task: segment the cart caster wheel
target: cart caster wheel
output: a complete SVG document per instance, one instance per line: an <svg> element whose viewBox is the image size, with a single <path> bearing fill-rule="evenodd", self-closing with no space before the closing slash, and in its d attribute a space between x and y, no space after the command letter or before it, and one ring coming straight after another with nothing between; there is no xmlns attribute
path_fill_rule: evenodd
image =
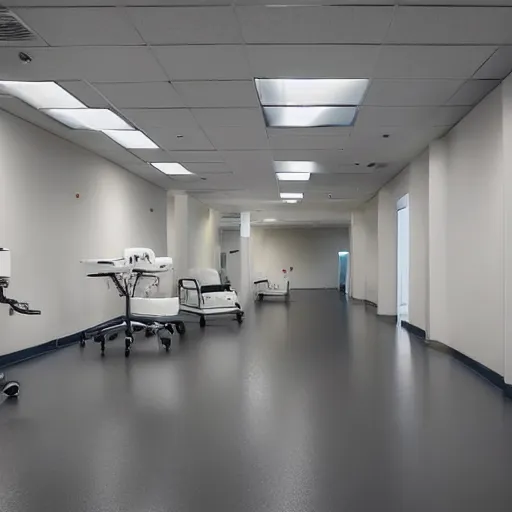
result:
<svg viewBox="0 0 512 512"><path fill-rule="evenodd" d="M204 316L201 316L200 319L200 327L203 328L206 326L206 321Z"/></svg>
<svg viewBox="0 0 512 512"><path fill-rule="evenodd" d="M167 352L169 352L171 347L171 339L169 338L162 338L161 340L162 344Z"/></svg>
<svg viewBox="0 0 512 512"><path fill-rule="evenodd" d="M125 357L129 357L130 353L130 348L133 342L133 338L131 337L125 337Z"/></svg>
<svg viewBox="0 0 512 512"><path fill-rule="evenodd" d="M14 381L10 381L5 384L2 390L2 393L8 398L15 398L19 396L20 388L20 386L18 382Z"/></svg>
<svg viewBox="0 0 512 512"><path fill-rule="evenodd" d="M101 356L104 357L105 353L105 338L102 338L101 343L100 341L101 345Z"/></svg>
<svg viewBox="0 0 512 512"><path fill-rule="evenodd" d="M130 355L130 351L131 353L130 349L125 349L125 356L127 359Z"/></svg>
<svg viewBox="0 0 512 512"><path fill-rule="evenodd" d="M105 357L105 352L103 349L101 352L101 356L102 358Z"/></svg>
<svg viewBox="0 0 512 512"><path fill-rule="evenodd" d="M239 313L237 313L236 318L237 322L240 324L244 323L243 322L243 314Z"/></svg>
<svg viewBox="0 0 512 512"><path fill-rule="evenodd" d="M177 332L181 335L184 335L186 332L186 327L184 323L185 322L178 322L176 325L175 324Z"/></svg>
<svg viewBox="0 0 512 512"><path fill-rule="evenodd" d="M259 294L258 296L258 300L261 301L263 301L264 297L263 294Z"/></svg>
<svg viewBox="0 0 512 512"><path fill-rule="evenodd" d="M86 342L84 338L81 338L79 342L79 346L82 348L84 348L86 346Z"/></svg>
<svg viewBox="0 0 512 512"><path fill-rule="evenodd" d="M145 330L145 337L148 338L152 336L153 336L154 333L153 333L152 329L149 329L149 328Z"/></svg>

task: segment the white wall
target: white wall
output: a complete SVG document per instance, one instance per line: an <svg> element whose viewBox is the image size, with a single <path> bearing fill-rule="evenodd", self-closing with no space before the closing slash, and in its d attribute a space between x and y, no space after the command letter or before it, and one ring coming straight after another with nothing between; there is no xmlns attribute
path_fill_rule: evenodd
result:
<svg viewBox="0 0 512 512"><path fill-rule="evenodd" d="M447 302L449 310L449 325L448 338L444 342L501 374L504 370L503 357L503 278L503 221L502 112L501 89L497 88L456 127L447 135L447 216L446 220L447 238Z"/></svg>
<svg viewBox="0 0 512 512"><path fill-rule="evenodd" d="M120 256L126 246L149 246L162 255L166 250L166 192L133 175L114 164L8 114L0 112L0 245L11 248L13 277L8 292L13 297L30 302L32 306L44 311L41 317L9 316L7 306L0 306L0 354L9 353L73 333L121 313L123 304L113 289L108 290L103 280L85 278L78 260L89 258Z"/></svg>
<svg viewBox="0 0 512 512"><path fill-rule="evenodd" d="M252 274L254 278L264 276L277 283L282 282L282 269L293 266L294 270L290 282L292 288L338 288L338 251L350 251L348 228L314 228L310 229L290 228L265 228L253 226L251 230L251 246ZM222 242L222 252L228 252L239 248L239 233L235 231L223 231ZM236 276L228 269L228 275L236 287ZM236 257L232 255L233 265ZM231 258L228 254L228 266Z"/></svg>
<svg viewBox="0 0 512 512"><path fill-rule="evenodd" d="M366 269L365 274L365 299L377 304L378 300L378 200L377 197L368 202L364 211L364 220L366 233L365 238Z"/></svg>

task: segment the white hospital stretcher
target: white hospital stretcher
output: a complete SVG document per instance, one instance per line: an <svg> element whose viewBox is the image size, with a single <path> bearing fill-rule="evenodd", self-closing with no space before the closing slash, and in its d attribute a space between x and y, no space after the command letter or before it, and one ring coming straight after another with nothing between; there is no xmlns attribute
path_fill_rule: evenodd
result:
<svg viewBox="0 0 512 512"><path fill-rule="evenodd" d="M125 356L129 357L134 338L134 332L145 330L146 334L156 334L167 352L170 348L174 326L180 335L185 333L185 324L179 316L179 301L178 297L166 298L156 298L148 296L151 289L158 284L158 275L168 271L172 268L172 258L164 257L155 257L153 250L146 248L130 248L125 250L123 258L86 260L81 262L85 269L88 277L108 278L113 282L120 296L125 298L125 312L121 320L116 320L105 323L95 329L84 332L80 345L84 346L86 339L92 338L101 345L101 352L104 356L106 340L115 338L119 332L125 331ZM137 296L142 290L142 296Z"/></svg>

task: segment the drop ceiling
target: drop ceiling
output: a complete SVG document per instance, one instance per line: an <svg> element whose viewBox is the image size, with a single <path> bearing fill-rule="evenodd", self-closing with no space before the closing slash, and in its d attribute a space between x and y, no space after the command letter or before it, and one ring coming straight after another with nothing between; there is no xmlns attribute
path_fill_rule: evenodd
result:
<svg viewBox="0 0 512 512"><path fill-rule="evenodd" d="M444 0L325 0L235 0L13 0L4 2L36 35L32 42L0 43L0 80L55 81L89 107L113 109L154 141L160 149L126 150L101 133L70 130L17 99L0 95L1 108L106 158L166 189L184 190L224 213L258 209L262 215L301 224L347 222L351 208L372 196L435 138L442 136L512 70L512 0L450 0L448 7ZM266 128L254 82L254 78L346 78L371 80L353 127L288 129ZM317 170L306 183L277 182L272 161L315 161ZM146 162L179 162L197 176L168 177ZM305 192L300 204L282 204L279 192ZM33 62L24 65L17 56L21 50L29 55Z"/></svg>

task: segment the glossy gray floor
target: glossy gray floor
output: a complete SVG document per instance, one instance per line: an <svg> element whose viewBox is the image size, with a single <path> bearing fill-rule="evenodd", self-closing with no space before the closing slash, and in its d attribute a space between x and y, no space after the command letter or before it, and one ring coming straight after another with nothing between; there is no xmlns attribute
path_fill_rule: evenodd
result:
<svg viewBox="0 0 512 512"><path fill-rule="evenodd" d="M17 404L0 405L0 510L8 512L162 512L345 512L380 511L435 512L512 510L512 406L496 389L449 356L426 348L359 305L347 305L334 291L295 292L289 306L277 302L258 305L241 328L233 321L217 321L202 333L196 323L189 325L188 342L167 355L152 339L135 344L131 359L125 360L121 342L109 344L105 360L100 359L98 346L92 344L81 350L74 346L8 370L23 382L23 395Z"/></svg>

